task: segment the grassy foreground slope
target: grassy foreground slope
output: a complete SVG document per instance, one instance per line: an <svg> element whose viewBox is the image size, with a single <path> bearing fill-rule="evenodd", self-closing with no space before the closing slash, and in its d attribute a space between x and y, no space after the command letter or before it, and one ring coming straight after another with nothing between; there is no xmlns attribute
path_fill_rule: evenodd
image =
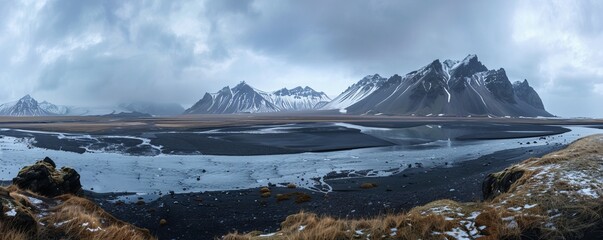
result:
<svg viewBox="0 0 603 240"><path fill-rule="evenodd" d="M69 168L56 169L53 161L47 158L22 169L13 181L13 185L6 187L0 187L0 239L22 240L37 239L93 239L138 240L155 239L148 230L139 228L117 219L89 200L75 195L80 190L79 175L73 170Z"/></svg>
<svg viewBox="0 0 603 240"><path fill-rule="evenodd" d="M254 232L243 234L232 233L223 238L227 240L252 239L574 239L591 238L603 229L603 135L594 135L576 141L563 150L546 155L541 158L531 158L497 173L490 174L484 182L483 189L485 201L462 203L447 200L436 201L423 206L416 207L405 213L388 215L370 219L351 220L347 219L337 219L304 212L289 216L281 225L281 231L265 234Z"/></svg>

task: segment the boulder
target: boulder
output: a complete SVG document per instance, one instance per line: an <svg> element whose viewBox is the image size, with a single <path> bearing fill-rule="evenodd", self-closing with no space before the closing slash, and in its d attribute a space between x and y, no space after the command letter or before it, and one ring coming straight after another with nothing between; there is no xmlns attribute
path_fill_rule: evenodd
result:
<svg viewBox="0 0 603 240"><path fill-rule="evenodd" d="M41 160L30 166L24 167L13 180L13 184L22 189L26 189L38 194L48 197L53 197L64 194L78 194L81 190L80 176L74 169L66 167L57 170L54 162L50 158L46 157L45 159Z"/></svg>

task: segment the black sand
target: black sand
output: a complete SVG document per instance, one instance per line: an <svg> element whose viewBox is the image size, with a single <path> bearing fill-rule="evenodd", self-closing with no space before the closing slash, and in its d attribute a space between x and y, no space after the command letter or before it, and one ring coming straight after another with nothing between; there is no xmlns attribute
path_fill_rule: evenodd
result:
<svg viewBox="0 0 603 240"><path fill-rule="evenodd" d="M121 219L141 227L148 228L161 239L211 239L233 231L246 232L254 230L269 232L277 230L280 224L288 215L296 213L302 210L344 218L361 218L399 212L439 199L451 199L459 201L472 201L481 199L481 183L487 174L501 170L510 165L531 157L536 157L561 149L561 144L533 147L522 147L498 152L452 166L444 166L433 168L411 168L399 174L387 177L332 180L327 181L335 190L328 194L313 192L307 190L272 187L272 195L269 199L260 197L259 189L252 189L236 191L195 193L168 195L152 202L141 204L115 204L109 200L113 194L103 194L87 193L106 210ZM275 194L301 192L311 196L311 201L302 203L295 203L295 199L278 202L275 198ZM376 183L378 187L371 189L361 189L360 185L366 182ZM162 227L159 224L160 219L166 219L168 224Z"/></svg>
<svg viewBox="0 0 603 240"><path fill-rule="evenodd" d="M288 154L308 152L319 152L398 145L405 146L410 146L437 140L453 139L458 140L478 140L537 137L560 134L570 131L565 128L557 126L521 124L463 123L456 122L438 123L441 129L416 129L415 127L425 125L425 122L372 122L367 121L354 123L362 126L395 128L402 129L409 138L404 140L387 138L387 136L375 136L363 133L359 129L348 128L327 123L306 123L288 124L294 128L288 129L286 134L269 132L258 134L247 132L252 131L262 131L272 125L230 127L217 129L211 133L197 133L203 131L207 131L212 129L201 129L178 132L157 132L151 131L139 132L133 131L115 132L111 136L91 134L92 138L72 138L83 134L76 134L66 138L61 135L9 130L0 132L1 135L23 138L32 138L36 140L30 144L36 147L80 153L85 153L87 149L99 151L110 151L133 155L183 154L232 155L244 156L253 155ZM161 152L149 145L144 145L142 140L130 138L137 137L150 139L152 145L163 147Z"/></svg>

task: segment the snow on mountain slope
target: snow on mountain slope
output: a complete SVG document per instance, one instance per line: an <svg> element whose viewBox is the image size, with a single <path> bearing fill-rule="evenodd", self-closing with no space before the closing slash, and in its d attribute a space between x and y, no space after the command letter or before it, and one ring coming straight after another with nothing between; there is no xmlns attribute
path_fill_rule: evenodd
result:
<svg viewBox="0 0 603 240"><path fill-rule="evenodd" d="M264 98L272 103L281 111L288 111L311 110L316 109L321 105L332 100L323 92L318 92L311 88L307 86L304 88L300 87L302 86L291 89L283 88L283 89L270 93L263 93Z"/></svg>
<svg viewBox="0 0 603 240"><path fill-rule="evenodd" d="M40 103L33 98L28 94L17 101L7 103L0 105L0 115L9 116L38 116L61 115L66 114L68 110L67 107L62 106L58 106L45 101Z"/></svg>
<svg viewBox="0 0 603 240"><path fill-rule="evenodd" d="M228 86L214 94L206 93L202 99L184 112L186 114L217 114L240 113L277 112L278 108L264 97L267 93L256 90L244 82L242 82L232 89Z"/></svg>
<svg viewBox="0 0 603 240"><path fill-rule="evenodd" d="M68 113L69 109L68 107L64 106L57 105L50 103L46 101L42 101L44 102L39 103L39 107L49 113L51 113L55 115L64 115Z"/></svg>
<svg viewBox="0 0 603 240"><path fill-rule="evenodd" d="M317 105L321 105L330 100L323 92L318 92L309 87L297 87L290 90L285 88L271 93L258 90L250 86L244 82L242 82L233 88L225 87L216 93L206 93L202 99L185 111L185 114L217 114L240 113L253 113L268 112L308 110L315 109Z"/></svg>
<svg viewBox="0 0 603 240"><path fill-rule="evenodd" d="M462 60L447 60L443 62L436 60L420 69L409 73L403 76L394 75L385 81L380 82L375 89L371 89L370 93L348 106L342 105L347 113L354 114L373 114L434 115L451 115L456 116L479 115L510 116L523 116L527 117L544 116L553 116L539 106L537 94L526 84L513 86L509 80L504 69L488 70L478 59L476 55L470 55ZM334 100L331 105L337 106L336 100L345 99L347 91ZM356 84L348 89L354 90ZM523 91L519 96L516 91Z"/></svg>
<svg viewBox="0 0 603 240"><path fill-rule="evenodd" d="M378 89L387 79L382 77L378 73L373 75L368 75L356 83L351 86L338 96L330 102L325 105L320 109L344 109L356 103L369 95Z"/></svg>

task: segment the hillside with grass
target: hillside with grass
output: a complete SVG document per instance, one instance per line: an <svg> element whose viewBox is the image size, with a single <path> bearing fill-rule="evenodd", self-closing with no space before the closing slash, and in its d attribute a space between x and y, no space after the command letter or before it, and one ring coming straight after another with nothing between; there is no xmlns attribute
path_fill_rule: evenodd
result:
<svg viewBox="0 0 603 240"><path fill-rule="evenodd" d="M6 187L0 187L0 239L22 240L39 239L111 239L122 240L131 239L138 240L155 239L148 231L119 220L107 213L94 203L80 196L81 190L78 173L73 169L64 167L59 170L51 159L47 158L22 169L11 185Z"/></svg>
<svg viewBox="0 0 603 240"><path fill-rule="evenodd" d="M304 212L289 216L281 225L281 230L273 233L252 232L243 234L233 233L222 238L229 240L260 239L494 239L596 239L603 227L603 135L594 135L576 141L561 151L551 153L540 158L531 158L486 177L483 184L483 202L457 202L449 200L441 200L413 208L407 212L387 215L369 219L340 219Z"/></svg>

